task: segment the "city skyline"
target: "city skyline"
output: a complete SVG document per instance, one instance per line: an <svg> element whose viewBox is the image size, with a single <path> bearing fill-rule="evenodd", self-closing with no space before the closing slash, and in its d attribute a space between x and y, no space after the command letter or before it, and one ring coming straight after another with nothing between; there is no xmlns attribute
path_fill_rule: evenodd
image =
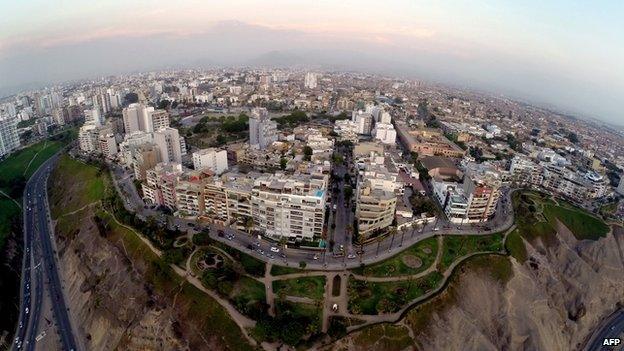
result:
<svg viewBox="0 0 624 351"><path fill-rule="evenodd" d="M37 1L0 4L3 13L12 13L0 25L0 73L4 78L0 90L5 94L19 87L110 74L179 66L192 67L231 65L291 65L296 63L416 76L428 80L486 90L537 103L546 104L571 112L622 125L618 102L624 93L624 70L617 67L624 53L617 41L624 33L617 20L623 6L613 1L602 1L600 6L556 1L546 4L535 2L489 4L483 1L464 5L456 2L394 1L383 5L372 2L320 2L310 6L274 0L269 4L252 1L208 5L191 1L174 4L159 2L135 2L127 4L115 1L95 6L72 1L59 4L47 4Z"/></svg>

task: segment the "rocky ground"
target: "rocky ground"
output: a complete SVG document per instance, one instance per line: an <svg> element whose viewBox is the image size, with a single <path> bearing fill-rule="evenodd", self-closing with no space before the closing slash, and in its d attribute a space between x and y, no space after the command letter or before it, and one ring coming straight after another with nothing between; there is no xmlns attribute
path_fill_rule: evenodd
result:
<svg viewBox="0 0 624 351"><path fill-rule="evenodd" d="M370 330L353 333L330 347L335 350L348 349L388 350L393 349L444 350L577 350L601 320L612 312L618 304L624 303L624 280L621 275L624 268L624 231L620 226L605 238L595 241L578 241L566 227L559 225L556 236L544 242L540 238L531 243L525 241L528 259L523 263L512 257L493 256L478 258L466 264L451 282L446 291L426 304L409 312L392 333L377 327L377 337L369 338ZM389 347L383 340L398 336L411 337L411 342L396 343Z"/></svg>

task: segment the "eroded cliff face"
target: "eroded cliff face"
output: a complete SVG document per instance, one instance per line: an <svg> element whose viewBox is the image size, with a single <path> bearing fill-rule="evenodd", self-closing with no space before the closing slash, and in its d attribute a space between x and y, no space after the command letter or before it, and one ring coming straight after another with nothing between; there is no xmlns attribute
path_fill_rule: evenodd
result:
<svg viewBox="0 0 624 351"><path fill-rule="evenodd" d="M605 238L595 241L578 241L565 226L558 225L558 235L545 243L538 239L533 243L525 242L528 258L523 264L511 257L495 259L508 261L509 274L492 274L492 267L501 263L476 265L468 263L445 292L427 304L411 311L401 323L409 327L416 349L425 350L577 350L601 320L612 312L618 304L624 303L624 231L619 227ZM358 332L335 344L335 349L345 345L352 345L354 349L372 349L366 345L357 345Z"/></svg>
<svg viewBox="0 0 624 351"><path fill-rule="evenodd" d="M140 260L132 261L126 257L122 242L114 243L99 235L91 215L82 215L79 228L68 235L60 232L61 236L57 240L62 271L66 282L66 292L74 325L83 341L84 347L89 350L182 350L188 348L174 331L175 312L167 300L154 293L144 282L143 276L148 268Z"/></svg>

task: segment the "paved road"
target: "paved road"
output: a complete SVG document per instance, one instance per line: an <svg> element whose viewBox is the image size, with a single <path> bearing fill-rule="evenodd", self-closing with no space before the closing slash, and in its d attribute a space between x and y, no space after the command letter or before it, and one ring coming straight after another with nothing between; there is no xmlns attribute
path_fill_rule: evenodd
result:
<svg viewBox="0 0 624 351"><path fill-rule="evenodd" d="M624 349L624 327L624 310L619 310L608 317L601 327L591 337L584 351L607 351L620 350ZM611 346L603 346L604 339L612 339L614 338L619 338L621 344L617 347Z"/></svg>
<svg viewBox="0 0 624 351"><path fill-rule="evenodd" d="M278 265L296 267L303 261L309 269L330 270L339 270L359 267L362 263L369 264L388 258L396 254L417 242L436 235L473 235L494 233L506 230L513 225L514 217L511 208L510 191L504 190L494 219L484 224L478 225L451 225L442 220L399 232L394 236L387 236L380 242L373 242L360 247L355 247L359 253L356 257L350 259L345 255L335 256L328 250L322 250L314 251L288 247L280 248L280 253L273 253L270 249L278 245L258 236L251 236L246 232L232 228L226 228L216 225L199 225L190 220L179 218L170 218L169 223L171 229L178 227L182 232L188 231L192 233L205 228L210 230L211 237L263 260ZM136 212L139 218L144 219L151 216L159 219L164 223L163 214L146 206L138 195L132 181L132 177L118 166L112 164L114 183L121 191L126 209ZM217 235L219 231L223 232L223 236Z"/></svg>
<svg viewBox="0 0 624 351"><path fill-rule="evenodd" d="M47 199L47 178L57 157L55 156L44 163L32 176L26 186L24 194L24 258L22 270L21 306L18 330L13 345L14 350L34 350L36 346L36 337L41 331L39 329L43 296L47 294L52 302L54 321L60 338L62 350L77 350L75 338L71 326L57 265L50 222L49 209Z"/></svg>

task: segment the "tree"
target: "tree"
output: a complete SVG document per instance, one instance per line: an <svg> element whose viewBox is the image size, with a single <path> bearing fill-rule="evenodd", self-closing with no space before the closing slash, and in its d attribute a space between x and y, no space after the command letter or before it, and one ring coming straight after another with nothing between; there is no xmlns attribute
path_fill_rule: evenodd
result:
<svg viewBox="0 0 624 351"><path fill-rule="evenodd" d="M281 170L285 170L287 165L288 160L286 158L282 157L280 160L280 168Z"/></svg>
<svg viewBox="0 0 624 351"><path fill-rule="evenodd" d="M313 153L313 149L309 146L305 145L303 149L304 156L304 160L306 161L310 161Z"/></svg>
<svg viewBox="0 0 624 351"><path fill-rule="evenodd" d="M344 196L346 200L350 199L353 195L353 189L349 186L345 186L344 189Z"/></svg>
<svg viewBox="0 0 624 351"><path fill-rule="evenodd" d="M572 132L570 132L569 134L568 132L567 138L569 141L575 144L577 144L579 141L579 139L576 133Z"/></svg>
<svg viewBox="0 0 624 351"><path fill-rule="evenodd" d="M306 268L307 264L305 261L300 261L299 264L299 268L304 269Z"/></svg>

